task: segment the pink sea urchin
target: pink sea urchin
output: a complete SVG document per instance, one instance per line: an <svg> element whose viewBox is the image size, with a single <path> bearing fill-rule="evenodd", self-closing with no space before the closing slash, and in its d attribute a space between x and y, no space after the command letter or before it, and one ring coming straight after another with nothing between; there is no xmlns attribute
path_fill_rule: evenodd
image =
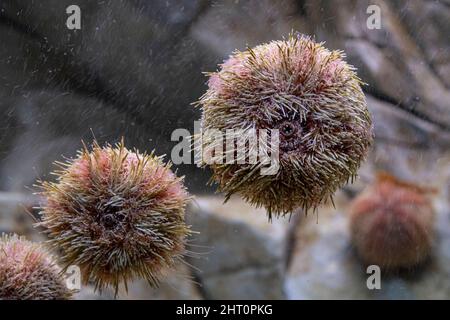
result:
<svg viewBox="0 0 450 320"><path fill-rule="evenodd" d="M95 142L91 152L85 147L76 158L65 163L59 163L61 170L55 172L58 182L42 182L43 194L47 201L42 207L42 221L37 225L44 228L50 239L50 244L62 250L65 267L72 265L79 265L85 283L91 281L100 290L108 285L113 286L117 292L119 284L137 276L145 278L152 285L157 285L159 277L164 271L175 264L184 253L185 239L191 232L184 219L185 206L190 198L182 182L170 169L170 165L163 163L160 157L130 151L124 147L123 142L114 147L108 146L101 147Z"/></svg>
<svg viewBox="0 0 450 320"><path fill-rule="evenodd" d="M56 264L52 255L39 244L33 243L15 235L9 236L3 234L0 238L0 299L9 300L44 300L69 299L72 295L72 291L67 288L60 272L61 270Z"/></svg>
<svg viewBox="0 0 450 320"><path fill-rule="evenodd" d="M429 256L434 236L433 226L434 218L434 211L424 189L416 186L399 181L392 177L385 174L380 174L375 183L369 187L353 201L350 213L350 227L353 243L360 257L368 264L375 264L385 269L409 268L421 263Z"/></svg>
<svg viewBox="0 0 450 320"><path fill-rule="evenodd" d="M352 66L346 63L342 52L329 50L305 36L290 36L287 40L270 42L242 52L236 52L221 66L221 70L210 74L208 91L197 102L203 111L201 122L203 132L210 129L225 132L229 129L242 130L279 129L279 171L272 175L261 175L259 170L254 170L261 164L212 163L213 179L227 196L237 193L252 204L266 207L270 216L289 213L300 206L305 210L316 207L324 200L331 197L336 189L354 177L373 139L371 118L366 105L365 97L360 87L361 83Z"/></svg>

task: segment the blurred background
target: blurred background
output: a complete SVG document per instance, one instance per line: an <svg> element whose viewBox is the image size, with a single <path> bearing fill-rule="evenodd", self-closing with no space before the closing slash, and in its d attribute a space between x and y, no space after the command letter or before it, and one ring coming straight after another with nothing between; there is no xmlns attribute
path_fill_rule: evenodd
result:
<svg viewBox="0 0 450 320"><path fill-rule="evenodd" d="M124 135L127 146L169 155L176 141L170 141L173 129L185 128L193 132L194 120L200 119L200 111L191 105L206 91L206 78L201 72L212 71L233 51L284 37L295 30L325 42L328 48L345 50L349 62L357 67L359 76L368 84L364 89L375 126L375 144L355 183L344 188L336 194L336 208L325 204L316 213L306 216L300 213L268 223L264 210L256 210L234 197L224 206L222 195L214 195L215 188L206 186L210 173L193 165L175 166L196 198L188 210L189 223L200 233L191 240L192 249L199 254L171 273L157 291L139 280L131 284L129 294L121 293L120 298L143 299L337 299L450 298L450 0L338 0L229 0L217 1L195 0L124 0L120 1L72 0L0 0L0 232L16 232L35 240L44 240L33 230L31 217L27 214L39 201L32 195L36 178L51 179L52 161L74 156L82 140L115 143ZM368 290L366 270L356 257L349 237L347 212L351 201L374 177L381 169L401 179L435 189L432 200L436 213L436 238L430 260L426 265L412 272L383 276L381 290ZM68 30L66 8L74 3L81 8L81 30ZM380 7L381 29L370 29L367 24L369 4ZM78 298L109 299L112 293L94 294L92 288L84 287Z"/></svg>

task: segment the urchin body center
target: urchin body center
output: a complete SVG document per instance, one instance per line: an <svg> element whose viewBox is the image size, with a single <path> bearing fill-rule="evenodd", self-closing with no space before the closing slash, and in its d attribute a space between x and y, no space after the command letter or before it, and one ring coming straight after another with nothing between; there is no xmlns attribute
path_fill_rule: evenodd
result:
<svg viewBox="0 0 450 320"><path fill-rule="evenodd" d="M279 143L279 147L281 152L289 152L297 150L301 147L301 140L302 136L306 133L306 127L304 123L298 119L283 119L274 125L273 128L278 130L280 139Z"/></svg>
<svg viewBox="0 0 450 320"><path fill-rule="evenodd" d="M106 229L111 230L115 230L124 223L127 217L126 213L123 212L123 208L116 206L108 205L99 210L97 215L97 219L98 223Z"/></svg>

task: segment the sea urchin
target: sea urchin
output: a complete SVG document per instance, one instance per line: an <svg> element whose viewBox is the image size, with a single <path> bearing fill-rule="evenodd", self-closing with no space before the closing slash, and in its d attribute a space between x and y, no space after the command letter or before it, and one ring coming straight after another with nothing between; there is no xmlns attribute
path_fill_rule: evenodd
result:
<svg viewBox="0 0 450 320"><path fill-rule="evenodd" d="M353 243L360 257L368 264L375 264L384 269L396 269L413 267L422 262L429 256L434 238L433 224L434 220L434 210L424 188L402 182L384 173L379 175L376 182L368 188L353 201L350 211L350 229Z"/></svg>
<svg viewBox="0 0 450 320"><path fill-rule="evenodd" d="M316 207L324 200L331 197L337 188L354 178L361 162L365 157L373 139L371 119L361 87L361 82L353 68L343 60L344 54L339 51L330 51L306 36L290 36L286 41L275 41L241 52L237 51L221 66L221 70L210 74L207 91L197 103L203 110L201 122L203 132L212 129L225 133L229 129L248 130L279 129L279 170L274 175L261 175L259 170L254 170L261 164L247 164L223 162L210 164L213 172L212 180L218 183L219 190L226 193L227 198L234 193L242 195L244 199L257 206L262 206L267 209L269 216L289 213L299 207L305 210ZM203 141L203 149L207 147Z"/></svg>
<svg viewBox="0 0 450 320"><path fill-rule="evenodd" d="M71 298L73 292L67 288L60 269L56 264L55 260L51 254L39 244L33 243L15 235L8 236L3 234L0 238L0 300L58 300Z"/></svg>
<svg viewBox="0 0 450 320"><path fill-rule="evenodd" d="M91 152L85 147L78 154L76 158L65 163L57 163L61 169L54 173L57 177L57 182L40 182L46 202L41 208L42 220L39 224L49 236L51 245L62 250L62 258L66 268L70 265L76 265L80 267L84 283L91 282L100 290L109 285L114 287L117 295L118 285L123 282L126 288L127 281L136 276L145 278L151 285L156 286L161 275L183 256L186 238L191 232L184 219L185 206L190 198L182 182L170 169L170 165L163 163L161 157L129 151L124 147L123 142L114 147L108 146L100 147L95 141Z"/></svg>

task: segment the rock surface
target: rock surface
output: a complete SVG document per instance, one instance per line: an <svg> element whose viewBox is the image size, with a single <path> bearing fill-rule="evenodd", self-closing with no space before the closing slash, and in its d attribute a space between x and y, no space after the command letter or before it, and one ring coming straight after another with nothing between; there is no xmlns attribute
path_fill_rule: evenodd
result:
<svg viewBox="0 0 450 320"><path fill-rule="evenodd" d="M33 209L37 202L34 196L17 193L12 193L0 192L0 234L5 233L9 234L14 233L27 236L29 240L36 240L40 238L34 230L33 227L34 219L31 217Z"/></svg>
<svg viewBox="0 0 450 320"><path fill-rule="evenodd" d="M153 288L146 282L142 280L135 280L128 285L128 292L122 289L118 297L120 299L145 300L195 300L202 299L198 285L193 278L189 269L185 264L179 264L176 269L172 270L166 275L163 278L158 288Z"/></svg>
<svg viewBox="0 0 450 320"><path fill-rule="evenodd" d="M238 198L232 198L226 204L222 204L223 200L219 197L207 197L205 198L197 198L194 204L190 207L189 222L194 230L200 232L191 240L192 246L191 251L198 252L198 256L190 259L189 262L195 267L194 272L201 285L204 296L211 299L284 299L283 287L288 225L287 220L277 220L269 224L264 210L255 210Z"/></svg>

